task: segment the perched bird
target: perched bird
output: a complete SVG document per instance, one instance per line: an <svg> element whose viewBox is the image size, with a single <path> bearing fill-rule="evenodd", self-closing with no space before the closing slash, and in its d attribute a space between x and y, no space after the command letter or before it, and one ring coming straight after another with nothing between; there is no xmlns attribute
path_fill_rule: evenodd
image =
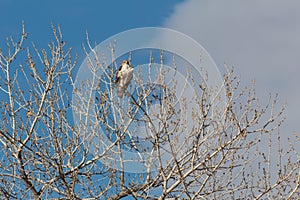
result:
<svg viewBox="0 0 300 200"><path fill-rule="evenodd" d="M123 98L125 92L133 76L133 69L128 60L123 60L125 61L122 61L121 65L116 73L116 78L117 94L119 98Z"/></svg>

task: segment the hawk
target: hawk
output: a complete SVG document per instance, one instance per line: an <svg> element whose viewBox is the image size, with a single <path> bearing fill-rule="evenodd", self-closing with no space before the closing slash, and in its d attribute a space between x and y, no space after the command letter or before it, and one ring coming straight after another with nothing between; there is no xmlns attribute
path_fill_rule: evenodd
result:
<svg viewBox="0 0 300 200"><path fill-rule="evenodd" d="M133 69L128 60L123 60L125 61L122 61L121 65L117 71L116 74L116 78L117 94L119 98L123 98L125 92L133 76Z"/></svg>

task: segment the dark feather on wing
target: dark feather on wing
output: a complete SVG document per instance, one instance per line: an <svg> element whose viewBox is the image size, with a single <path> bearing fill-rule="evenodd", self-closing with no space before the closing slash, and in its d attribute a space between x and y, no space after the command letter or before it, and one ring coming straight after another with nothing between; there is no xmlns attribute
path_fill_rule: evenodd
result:
<svg viewBox="0 0 300 200"><path fill-rule="evenodd" d="M120 79L119 73L121 70L122 66L121 64L116 73L116 83L119 83Z"/></svg>

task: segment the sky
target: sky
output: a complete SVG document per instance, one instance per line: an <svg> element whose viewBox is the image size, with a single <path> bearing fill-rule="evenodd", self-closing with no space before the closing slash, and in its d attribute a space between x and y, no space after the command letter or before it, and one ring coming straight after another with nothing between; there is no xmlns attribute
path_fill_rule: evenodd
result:
<svg viewBox="0 0 300 200"><path fill-rule="evenodd" d="M285 1L277 0L263 0L240 1L236 0L218 1L205 1L189 0L176 5L174 13L164 22L164 26L183 32L196 40L206 48L221 71L222 71L223 62L230 66L234 66L238 75L240 75L242 81L242 85L249 84L251 80L255 80L257 93L260 99L267 99L269 93L279 93L279 104L287 103L287 109L285 113L286 121L282 129L284 135L289 135L295 131L299 136L300 90L299 91L300 80L299 76L300 72L300 1L294 0Z"/></svg>
<svg viewBox="0 0 300 200"><path fill-rule="evenodd" d="M46 48L48 43L52 40L51 23L55 25L60 24L64 37L67 42L79 56L79 64L84 58L82 46L85 42L86 32L88 32L91 40L98 43L117 33L138 27L165 27L174 29L186 34L201 44L209 53L221 72L224 72L223 63L235 67L237 74L241 77L242 85L249 85L252 79L256 81L257 94L262 99L267 99L269 94L279 93L279 104L287 103L287 108L285 113L286 121L282 129L283 135L289 135L293 132L300 134L299 121L300 103L300 92L299 88L300 82L300 0L285 1L281 0L250 0L246 1L232 0L217 0L213 1L195 0L177 0L161 1L157 0L147 1L134 0L128 1L115 0L107 1L91 0L85 1L81 0L63 1L56 0L48 1L34 1L0 0L0 48L3 47L6 37L11 35L17 37L20 33L22 20L24 20L26 29L29 34L29 41L33 41L41 48Z"/></svg>
<svg viewBox="0 0 300 200"><path fill-rule="evenodd" d="M113 35L130 29L142 27L168 27L186 34L201 44L208 52L216 63L220 71L224 72L223 63L235 67L237 74L241 76L244 85L249 84L251 80L255 80L257 92L261 99L266 99L269 93L279 93L279 103L287 102L287 109L285 115L287 119L284 128L287 134L294 132L299 133L300 109L298 102L300 102L299 78L300 70L300 1L296 0L283 1L279 0L253 0L249 1L227 0L206 1L200 0L141 1L137 0L127 1L114 0L110 1L84 0L62 1L57 0L49 1L34 1L0 0L0 47L4 46L5 38L11 35L17 37L20 33L22 20L24 20L26 29L29 34L29 41L33 41L41 48L45 48L52 39L51 23L61 26L65 40L79 56L79 63L83 61L84 55L82 47L86 40L86 31L92 41L98 43Z"/></svg>
<svg viewBox="0 0 300 200"><path fill-rule="evenodd" d="M133 0L129 1L114 0L106 1L90 0L86 1L82 0L62 1L58 0L46 1L30 0L26 1L10 0L0 0L0 44L3 45L6 37L11 35L16 36L20 33L21 21L25 20L26 31L29 32L29 39L44 47L52 40L51 23L55 25L60 25L65 39L74 49L78 54L83 56L82 45L86 40L86 31L92 41L99 43L109 37L120 32L139 27L150 26L161 26L164 20L174 12L175 4L183 0L171 0L167 2L155 0L153 1L145 1Z"/></svg>
<svg viewBox="0 0 300 200"><path fill-rule="evenodd" d="M129 1L115 0L106 1L92 0L79 0L65 1L57 0L47 1L29 0L25 1L9 0L0 0L0 50L4 46L5 38L11 35L17 38L21 32L21 23L24 19L26 30L29 34L29 41L33 41L41 48L46 48L53 38L51 30L51 22L55 25L60 24L64 37L67 42L79 56L79 65L85 57L82 47L86 40L86 31L92 41L99 43L111 36L130 29L142 27L167 27L186 34L201 44L209 53L221 72L224 72L223 64L234 66L242 81L242 86L248 85L255 79L257 94L263 101L267 99L270 93L279 93L279 105L287 102L287 108L285 114L286 120L281 129L283 136L289 136L293 132L300 136L299 121L300 103L300 77L300 0L249 0L245 1L235 0L216 0L212 1L196 0L171 0L167 1L155 0L148 1L134 0Z"/></svg>
<svg viewBox="0 0 300 200"><path fill-rule="evenodd" d="M174 29L186 34L196 40L206 49L222 73L223 63L234 66L246 85L253 78L256 82L258 94L263 98L269 93L278 93L282 104L285 100L288 106L286 114L287 120L286 126L292 131L299 132L298 122L300 121L299 113L300 91L297 87L300 83L298 76L300 71L299 61L300 51L300 1L296 0L283 1L279 0L250 0L241 2L237 0L217 1L190 0L150 1L141 1L137 0L127 1L114 0L110 1L84 0L62 1L56 0L50 1L34 1L0 0L0 47L4 45L5 38L11 35L16 37L20 34L21 22L25 21L26 30L29 34L29 41L34 41L40 48L45 47L52 40L51 23L55 25L60 24L64 37L67 42L79 56L79 64L84 58L82 46L86 40L87 31L91 40L98 43L117 33L139 27L166 27Z"/></svg>

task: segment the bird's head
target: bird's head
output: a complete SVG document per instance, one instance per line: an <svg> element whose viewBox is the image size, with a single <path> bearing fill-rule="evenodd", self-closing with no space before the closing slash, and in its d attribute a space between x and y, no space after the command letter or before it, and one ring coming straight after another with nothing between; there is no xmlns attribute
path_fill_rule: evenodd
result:
<svg viewBox="0 0 300 200"><path fill-rule="evenodd" d="M127 60L123 60L122 63L122 65L126 65L124 64L130 65L130 62Z"/></svg>
<svg viewBox="0 0 300 200"><path fill-rule="evenodd" d="M130 69L131 67L130 62L127 60L123 60L121 66L124 67L126 68L124 69Z"/></svg>

